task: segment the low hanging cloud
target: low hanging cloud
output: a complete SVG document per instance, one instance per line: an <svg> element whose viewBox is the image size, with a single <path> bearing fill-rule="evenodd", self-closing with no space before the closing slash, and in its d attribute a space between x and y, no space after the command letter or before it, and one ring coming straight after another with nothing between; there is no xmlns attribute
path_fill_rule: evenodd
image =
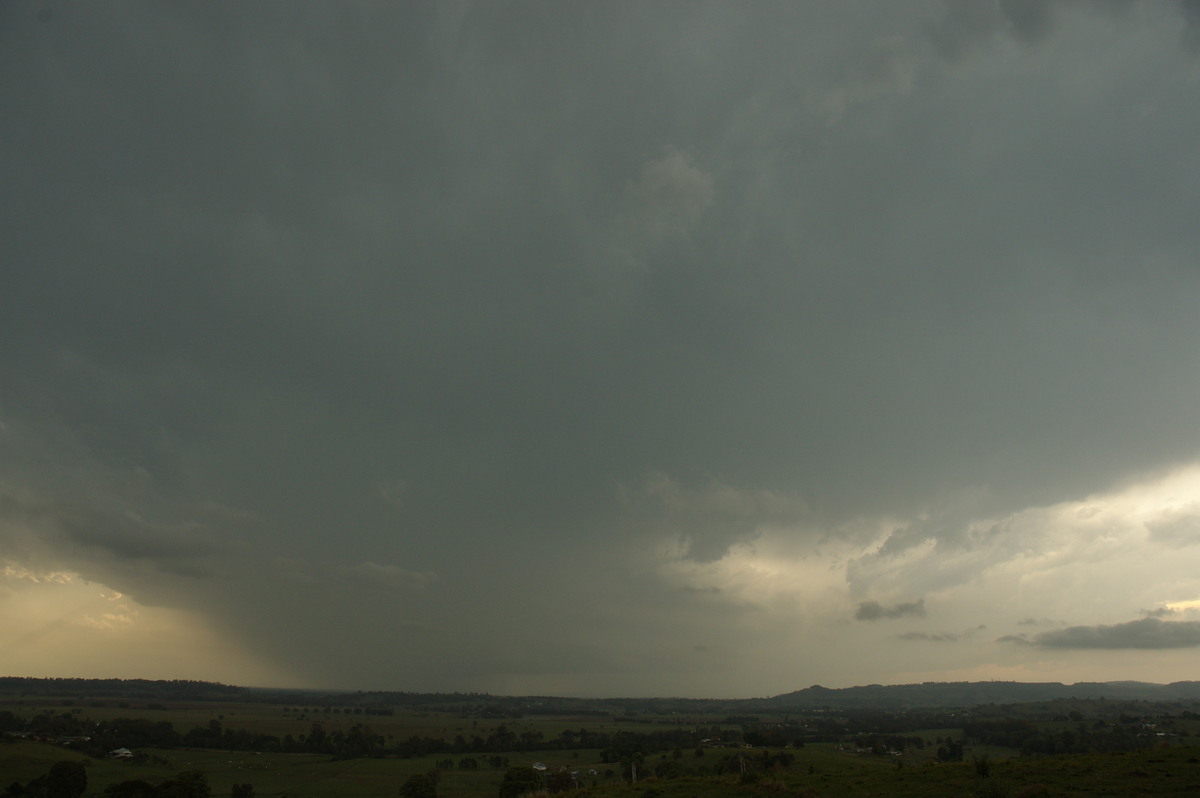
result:
<svg viewBox="0 0 1200 798"><path fill-rule="evenodd" d="M924 617L925 613L924 599L919 599L913 602L904 602L886 607L875 600L860 603L855 613L856 620L865 621L875 621L885 619L895 619L909 616Z"/></svg>
<svg viewBox="0 0 1200 798"><path fill-rule="evenodd" d="M1200 646L1200 621L1187 621L1165 622L1152 616L1143 619L1112 625L1075 626L1038 634L1031 637L1024 635L1010 635L999 638L998 642L1009 642L1046 648L1081 649L1170 649Z"/></svg>

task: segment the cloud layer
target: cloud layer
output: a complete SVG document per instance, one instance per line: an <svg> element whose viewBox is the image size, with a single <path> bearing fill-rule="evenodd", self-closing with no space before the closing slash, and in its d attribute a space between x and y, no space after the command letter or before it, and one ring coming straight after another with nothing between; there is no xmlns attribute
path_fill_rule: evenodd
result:
<svg viewBox="0 0 1200 798"><path fill-rule="evenodd" d="M153 657L151 628L223 653L218 678L334 687L710 695L781 693L799 686L930 678L1186 678L1182 649L1099 641L1189 640L1196 610L1197 393L1200 386L1196 205L1200 179L1195 4L912 0L908 3L559 5L468 3L247 5L6 3L0 8L1 96L0 139L0 617L41 617L46 628L89 629L71 660L101 662L95 675L175 677L183 659ZM27 637L0 657L0 670L40 675L65 660L69 634ZM1179 606L1171 621L1126 621L1142 610ZM81 595L121 595L122 612ZM1030 646L996 644L1023 631Z"/></svg>
<svg viewBox="0 0 1200 798"><path fill-rule="evenodd" d="M1200 646L1200 621L1162 621L1152 616L1142 619L1110 625L1076 626L1041 633L1029 638L1014 636L1005 636L1001 641L1027 643L1048 648L1093 649L1160 649L1183 648Z"/></svg>

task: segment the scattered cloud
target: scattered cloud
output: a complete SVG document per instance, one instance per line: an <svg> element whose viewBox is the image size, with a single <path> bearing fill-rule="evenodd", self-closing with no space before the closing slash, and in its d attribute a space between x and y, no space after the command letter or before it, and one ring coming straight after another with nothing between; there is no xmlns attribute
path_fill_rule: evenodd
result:
<svg viewBox="0 0 1200 798"><path fill-rule="evenodd" d="M869 601L860 603L855 612L855 619L863 621L874 621L884 619L895 619L910 616L924 617L925 613L924 598L911 602L904 602L889 606L885 606L876 601Z"/></svg>
<svg viewBox="0 0 1200 798"><path fill-rule="evenodd" d="M1141 619L1112 625L1074 626L1038 634L1030 637L1024 635L1000 637L999 641L1033 645L1045 648L1084 649L1145 649L1149 650L1200 647L1200 621L1162 621L1153 616Z"/></svg>
<svg viewBox="0 0 1200 798"><path fill-rule="evenodd" d="M897 639L908 641L950 642L958 641L962 635L955 633L936 633L908 632L897 636Z"/></svg>

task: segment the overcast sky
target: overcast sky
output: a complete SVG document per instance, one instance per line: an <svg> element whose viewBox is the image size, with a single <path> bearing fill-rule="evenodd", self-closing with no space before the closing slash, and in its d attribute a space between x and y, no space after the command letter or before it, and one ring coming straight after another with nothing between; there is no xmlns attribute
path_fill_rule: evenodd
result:
<svg viewBox="0 0 1200 798"><path fill-rule="evenodd" d="M1168 681L1195 678L1200 638L1200 7L1194 2L992 0L837 2L0 2L0 629L0 674L209 679L239 684L573 695L761 696L805 687L963 679Z"/></svg>

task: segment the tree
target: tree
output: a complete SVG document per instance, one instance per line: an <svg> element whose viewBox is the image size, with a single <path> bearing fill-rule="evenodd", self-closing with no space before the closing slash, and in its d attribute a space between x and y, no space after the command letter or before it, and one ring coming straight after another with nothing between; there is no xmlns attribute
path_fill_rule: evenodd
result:
<svg viewBox="0 0 1200 798"><path fill-rule="evenodd" d="M62 761L54 764L47 773L32 780L21 789L18 782L8 789L7 794L24 796L26 798L80 798L87 789L87 775L83 765L77 762ZM18 788L19 792L14 792L13 788Z"/></svg>
<svg viewBox="0 0 1200 798"><path fill-rule="evenodd" d="M534 768L527 766L510 767L506 772L499 791L499 798L517 798L528 793L535 792L543 788L542 775Z"/></svg>
<svg viewBox="0 0 1200 798"><path fill-rule="evenodd" d="M546 779L546 786L549 792L553 794L567 791L573 789L577 786L573 774L565 768L561 768L548 776Z"/></svg>
<svg viewBox="0 0 1200 798"><path fill-rule="evenodd" d="M430 775L422 773L411 776L404 782L399 791L401 798L437 798L436 782Z"/></svg>
<svg viewBox="0 0 1200 798"><path fill-rule="evenodd" d="M46 776L46 792L47 798L79 798L87 791L87 774L83 765L79 762L65 761L59 761L52 766Z"/></svg>
<svg viewBox="0 0 1200 798"><path fill-rule="evenodd" d="M110 786L105 789L104 795L114 798L154 798L156 792L153 785L143 780L127 780Z"/></svg>
<svg viewBox="0 0 1200 798"><path fill-rule="evenodd" d="M175 779L164 782L157 787L155 794L160 798L209 798L211 791L207 783L206 776L200 771L184 771L177 774Z"/></svg>

